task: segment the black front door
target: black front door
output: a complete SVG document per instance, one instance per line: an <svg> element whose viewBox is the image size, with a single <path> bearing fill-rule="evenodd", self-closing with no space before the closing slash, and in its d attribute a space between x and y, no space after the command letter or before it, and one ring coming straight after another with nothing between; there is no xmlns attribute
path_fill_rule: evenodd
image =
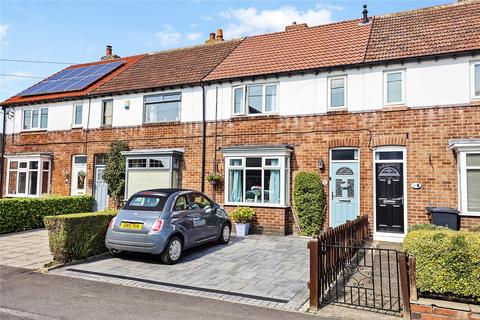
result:
<svg viewBox="0 0 480 320"><path fill-rule="evenodd" d="M403 167L403 163L376 163L376 227L378 232L393 232L404 233L404 206Z"/></svg>

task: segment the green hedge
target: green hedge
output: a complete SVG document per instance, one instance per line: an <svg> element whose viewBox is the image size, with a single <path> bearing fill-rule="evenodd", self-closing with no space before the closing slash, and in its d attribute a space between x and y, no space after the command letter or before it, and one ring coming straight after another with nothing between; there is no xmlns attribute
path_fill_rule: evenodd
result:
<svg viewBox="0 0 480 320"><path fill-rule="evenodd" d="M468 302L480 303L480 233L474 232L443 230L419 230L408 233L404 241L404 250L410 255L416 256L416 285L421 294L428 296L436 296L445 297L449 299Z"/></svg>
<svg viewBox="0 0 480 320"><path fill-rule="evenodd" d="M53 216L46 216L44 219L45 225L48 230L50 251L51 251L55 261L63 263L80 259L106 252L107 250L104 244L105 235L110 221L117 213L117 211L102 211L104 212L68 214Z"/></svg>
<svg viewBox="0 0 480 320"><path fill-rule="evenodd" d="M298 218L300 227L303 235L310 236L318 233L324 221L324 211L325 201L323 185L320 176L315 173L300 172L295 176L294 185L294 203L295 213Z"/></svg>
<svg viewBox="0 0 480 320"><path fill-rule="evenodd" d="M450 229L444 226L439 226L431 224L425 223L423 224L416 224L408 226L408 232L416 231L421 230L450 230Z"/></svg>
<svg viewBox="0 0 480 320"><path fill-rule="evenodd" d="M11 232L27 230L44 227L43 218L48 215L52 215L74 213L91 211L93 206L93 196L77 196L73 197L67 196L48 196L50 197L32 198L18 198L0 199L0 234Z"/></svg>

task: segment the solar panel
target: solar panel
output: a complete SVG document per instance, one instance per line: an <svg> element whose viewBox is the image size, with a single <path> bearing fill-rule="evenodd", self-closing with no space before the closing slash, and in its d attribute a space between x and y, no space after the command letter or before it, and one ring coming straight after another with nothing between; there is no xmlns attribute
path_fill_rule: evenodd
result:
<svg viewBox="0 0 480 320"><path fill-rule="evenodd" d="M46 79L23 91L18 96L23 96L43 94L51 93L75 91L81 90L115 70L117 68L124 64L124 61L117 61L115 62L107 63L63 70L60 72Z"/></svg>

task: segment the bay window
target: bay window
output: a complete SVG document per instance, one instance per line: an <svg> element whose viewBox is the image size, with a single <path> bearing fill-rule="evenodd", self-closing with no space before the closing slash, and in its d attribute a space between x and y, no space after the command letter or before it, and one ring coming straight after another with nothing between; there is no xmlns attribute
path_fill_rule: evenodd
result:
<svg viewBox="0 0 480 320"><path fill-rule="evenodd" d="M283 153L261 155L263 154L256 154L247 155L229 154L228 151L224 151L225 157L225 184L226 188L225 193L225 203L230 204L236 204L274 206L286 206L289 202L289 153L284 151Z"/></svg>
<svg viewBox="0 0 480 320"><path fill-rule="evenodd" d="M233 115L252 115L278 112L278 85L270 83L271 84L257 84L238 86L233 88Z"/></svg>
<svg viewBox="0 0 480 320"><path fill-rule="evenodd" d="M7 156L7 181L6 196L11 197L34 197L44 195L50 193L51 167L51 160L49 155L26 155L24 156Z"/></svg>
<svg viewBox="0 0 480 320"><path fill-rule="evenodd" d="M46 108L24 109L23 111L22 124L22 128L24 131L33 130L39 130L46 129L48 124L48 108L44 107Z"/></svg>

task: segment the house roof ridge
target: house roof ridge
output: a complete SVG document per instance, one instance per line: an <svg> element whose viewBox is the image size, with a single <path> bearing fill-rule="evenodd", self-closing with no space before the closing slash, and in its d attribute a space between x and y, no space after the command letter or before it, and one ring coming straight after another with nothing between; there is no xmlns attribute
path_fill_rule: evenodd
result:
<svg viewBox="0 0 480 320"><path fill-rule="evenodd" d="M480 3L480 1L478 0L464 0L459 2L443 4L435 5L427 7L413 9L396 12L382 14L380 15L376 15L377 18L383 18L399 16L418 13L422 13L426 11L437 10L443 9L451 7L466 5L474 3Z"/></svg>
<svg viewBox="0 0 480 320"><path fill-rule="evenodd" d="M143 55L152 55L168 53L181 51L183 50L187 50L199 48L204 47L219 45L223 45L228 44L234 42L239 42L243 41L246 37L242 37L240 38L236 38L222 41L209 43L197 44L192 45L183 47L173 48L163 50L148 52Z"/></svg>

